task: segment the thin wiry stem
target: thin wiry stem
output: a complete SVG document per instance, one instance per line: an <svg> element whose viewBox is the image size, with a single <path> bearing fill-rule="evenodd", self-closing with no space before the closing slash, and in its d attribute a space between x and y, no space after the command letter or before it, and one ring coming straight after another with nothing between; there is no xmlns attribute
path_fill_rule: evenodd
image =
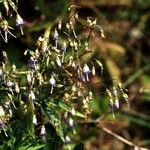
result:
<svg viewBox="0 0 150 150"><path fill-rule="evenodd" d="M15 34L14 36L8 29L8 33L15 38L16 38Z"/></svg>
<svg viewBox="0 0 150 150"><path fill-rule="evenodd" d="M21 25L20 26L20 30L22 35L24 35L23 29Z"/></svg>
<svg viewBox="0 0 150 150"><path fill-rule="evenodd" d="M102 126L100 122L100 121L103 119L99 118L95 120L80 121L79 120L78 124L93 125L97 127L99 129L110 135L114 137L125 144L129 146L134 148L136 150L149 150L149 149L137 146L137 145L121 136L115 133L109 129L105 127Z"/></svg>
<svg viewBox="0 0 150 150"><path fill-rule="evenodd" d="M128 140L115 133L107 128L100 125L99 127L98 125L99 129L100 129L110 135L114 137L124 143L128 145L129 146L134 147L134 149L139 150L149 150L147 148L139 147L135 144Z"/></svg>

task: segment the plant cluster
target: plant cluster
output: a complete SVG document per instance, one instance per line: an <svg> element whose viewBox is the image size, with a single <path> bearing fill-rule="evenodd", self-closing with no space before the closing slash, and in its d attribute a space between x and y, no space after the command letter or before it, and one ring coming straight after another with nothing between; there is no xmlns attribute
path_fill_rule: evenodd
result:
<svg viewBox="0 0 150 150"><path fill-rule="evenodd" d="M98 26L95 19L88 17L85 25L80 22L77 13L75 13L67 18L64 22L61 19L57 24L48 26L43 35L38 38L35 50L26 50L24 54L29 58L28 64L26 70L20 70L13 64L10 68L9 66L6 52L3 52L3 56L4 60L1 64L0 71L0 121L1 135L0 142L3 149L12 148L18 149L20 148L24 149L31 148L38 149L54 143L58 146L62 142L67 143L71 143L71 139L69 135L70 131L75 134L76 120L79 118L87 120L91 113L90 103L93 99L93 93L86 86L89 82L91 77L96 75L95 64L97 64L103 72L103 66L101 62L95 59L91 62L83 62L82 57L89 54L94 51L89 48L90 41L90 37L93 29L98 28L101 34L101 38L104 38L104 33L101 27ZM112 90L106 89L106 92L110 99L110 103L112 110L119 109L119 100L120 94L128 103L128 98L123 89L123 88L120 82L114 84ZM18 13L16 3L10 0L2 1L8 15L10 15L10 9L14 11L16 15L16 25L20 27L22 35L23 34L22 25L25 23ZM8 42L7 33L15 37L9 30L14 28L9 26L7 21L0 11L0 33L4 41ZM76 32L79 30L78 25L82 26L82 30L89 29L89 34L85 35L79 34ZM36 148L34 147L36 142Z"/></svg>

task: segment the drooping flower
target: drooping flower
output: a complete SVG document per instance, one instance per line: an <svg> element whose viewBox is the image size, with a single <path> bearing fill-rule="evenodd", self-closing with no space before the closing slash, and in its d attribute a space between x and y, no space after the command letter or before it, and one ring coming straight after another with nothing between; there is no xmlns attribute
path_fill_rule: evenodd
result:
<svg viewBox="0 0 150 150"><path fill-rule="evenodd" d="M112 92L114 96L114 106L118 109L119 109L119 105L118 92L115 86L113 88L113 92Z"/></svg>
<svg viewBox="0 0 150 150"><path fill-rule="evenodd" d="M20 28L21 34L23 35L24 34L23 31L22 26L23 26L25 22L24 21L19 14L17 14L16 19L16 26L19 26Z"/></svg>
<svg viewBox="0 0 150 150"><path fill-rule="evenodd" d="M70 143L71 141L70 137L67 135L65 137L65 143Z"/></svg>
<svg viewBox="0 0 150 150"><path fill-rule="evenodd" d="M61 62L60 58L57 56L56 58L56 62L59 67L61 68L62 65Z"/></svg>
<svg viewBox="0 0 150 150"><path fill-rule="evenodd" d="M55 48L57 48L57 44L59 35L57 30L56 27L53 35L53 38L55 42Z"/></svg>
<svg viewBox="0 0 150 150"><path fill-rule="evenodd" d="M0 71L0 78L3 77L3 72L1 68Z"/></svg>
<svg viewBox="0 0 150 150"><path fill-rule="evenodd" d="M117 109L119 109L119 99L116 97L114 101L114 104Z"/></svg>
<svg viewBox="0 0 150 150"><path fill-rule="evenodd" d="M8 80L6 83L7 88L8 87L10 87L14 86L14 83L12 81Z"/></svg>
<svg viewBox="0 0 150 150"><path fill-rule="evenodd" d="M62 56L62 63L64 60L64 55L66 52L67 47L66 42L64 42L61 48Z"/></svg>
<svg viewBox="0 0 150 150"><path fill-rule="evenodd" d="M75 127L74 126L74 120L71 118L70 117L68 123L71 128Z"/></svg>
<svg viewBox="0 0 150 150"><path fill-rule="evenodd" d="M9 26L8 22L6 20L2 20L0 26L0 27L2 30L3 32L4 30L4 35L3 37L2 33L0 29L0 34L3 39L7 44L8 40L8 33L15 38L16 38L15 34L14 36L13 33L11 33L9 29L13 29L13 28Z"/></svg>
<svg viewBox="0 0 150 150"><path fill-rule="evenodd" d="M44 125L42 125L40 133L41 136L42 134L42 136L46 134L46 130Z"/></svg>
<svg viewBox="0 0 150 150"><path fill-rule="evenodd" d="M85 75L86 79L86 81L89 81L89 73L91 72L87 64L85 62L83 69L83 74Z"/></svg>
<svg viewBox="0 0 150 150"><path fill-rule="evenodd" d="M62 28L62 20L59 20L58 25L58 29L61 30Z"/></svg>
<svg viewBox="0 0 150 150"><path fill-rule="evenodd" d="M54 77L54 75L52 75L49 81L49 82L51 86L51 90L50 92L52 95L54 87L56 83L56 81Z"/></svg>
<svg viewBox="0 0 150 150"><path fill-rule="evenodd" d="M20 91L18 84L19 83L15 83L15 92L18 94Z"/></svg>
<svg viewBox="0 0 150 150"><path fill-rule="evenodd" d="M32 121L34 125L37 125L37 119L35 113L33 116L33 121Z"/></svg>
<svg viewBox="0 0 150 150"><path fill-rule="evenodd" d="M95 77L96 72L95 71L95 66L93 65L92 69L92 73Z"/></svg>
<svg viewBox="0 0 150 150"><path fill-rule="evenodd" d="M31 57L29 61L28 62L28 67L32 70L36 70L37 68L36 69L37 64L37 60L32 57Z"/></svg>
<svg viewBox="0 0 150 150"><path fill-rule="evenodd" d="M53 37L54 40L58 40L58 36L59 36L57 29L55 29L53 36Z"/></svg>

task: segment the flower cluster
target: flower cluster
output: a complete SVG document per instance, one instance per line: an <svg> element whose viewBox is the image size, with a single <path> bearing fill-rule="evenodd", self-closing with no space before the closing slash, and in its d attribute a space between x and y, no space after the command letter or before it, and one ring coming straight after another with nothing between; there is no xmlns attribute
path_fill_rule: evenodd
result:
<svg viewBox="0 0 150 150"><path fill-rule="evenodd" d="M16 26L19 27L22 35L24 34L23 31L23 29L22 28L25 23L21 16L18 13L16 4L11 0L8 1L4 1L3 4L5 8L6 12L6 14L2 14L0 10L0 34L3 40L7 43L8 41L8 34L15 38L17 37L12 33L11 29L12 30L14 30L14 28L10 26L8 22L10 22L6 19L5 18L7 17L4 17L5 15L10 17L12 13L12 11L16 14L15 16L16 22Z"/></svg>
<svg viewBox="0 0 150 150"><path fill-rule="evenodd" d="M0 104L0 126L7 137L7 132L6 128L11 120L15 119L17 113L21 112L24 118L26 118L26 128L29 127L30 134L40 137L45 141L48 130L47 125L51 124L62 141L69 144L71 140L68 133L71 129L75 135L76 117L79 117L86 120L90 115L92 110L91 109L90 104L93 99L93 94L89 88L87 88L86 84L90 83L92 77L96 76L95 63L99 65L102 73L103 71L103 64L98 60L93 60L92 62L88 60L84 60L83 57L88 54L89 55L93 52L90 48L89 38L91 33L91 30L87 35L76 33L76 31L78 20L78 15L74 13L69 19L69 21L65 22L59 21L58 24L47 28L44 33L37 41L36 48L34 51L28 50L25 51L25 56L28 52L30 56L26 70L21 71L13 64L10 70L8 67L7 61L3 63L0 69L0 97L2 97L2 92L5 91L3 94L4 103ZM113 86L112 92L107 89L107 92L110 99L111 108L119 108L119 99L118 88L124 95L124 97L128 102L127 97L124 93L120 83ZM7 36L8 33L15 37L10 31L11 27L9 26L7 21L0 17L0 34L6 42L8 41ZM95 19L87 18L87 25L82 24L83 30L87 27L92 29L97 25ZM16 15L16 25L20 27L22 35L23 34L22 27L24 21L15 9ZM103 30L100 27L100 31L102 34L102 39L104 36ZM7 58L6 53L2 54ZM3 37L2 32L6 35ZM76 21L72 21L72 17ZM20 116L20 120L24 121Z"/></svg>

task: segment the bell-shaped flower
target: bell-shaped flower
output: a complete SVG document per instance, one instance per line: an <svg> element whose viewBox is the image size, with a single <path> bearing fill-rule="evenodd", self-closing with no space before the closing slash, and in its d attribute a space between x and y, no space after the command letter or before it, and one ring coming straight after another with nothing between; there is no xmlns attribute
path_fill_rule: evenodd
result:
<svg viewBox="0 0 150 150"><path fill-rule="evenodd" d="M52 75L49 81L49 82L51 86L51 90L50 92L52 95L54 87L56 83L56 81L54 77L54 75Z"/></svg>
<svg viewBox="0 0 150 150"><path fill-rule="evenodd" d="M86 79L86 81L89 81L89 73L91 72L87 64L85 62L83 69L83 74L85 75Z"/></svg>
<svg viewBox="0 0 150 150"><path fill-rule="evenodd" d="M19 14L17 14L16 19L16 26L19 26L20 28L21 34L23 35L24 34L23 31L22 26L23 26L25 22L24 21Z"/></svg>

